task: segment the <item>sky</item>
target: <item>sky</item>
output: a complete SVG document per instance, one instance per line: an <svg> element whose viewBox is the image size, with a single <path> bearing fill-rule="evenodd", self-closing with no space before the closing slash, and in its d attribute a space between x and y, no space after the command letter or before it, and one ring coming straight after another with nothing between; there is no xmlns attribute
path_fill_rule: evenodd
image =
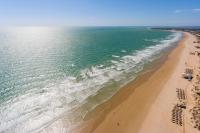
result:
<svg viewBox="0 0 200 133"><path fill-rule="evenodd" d="M0 25L9 25L32 26L50 26L102 26L200 26L200 0L0 0Z"/></svg>

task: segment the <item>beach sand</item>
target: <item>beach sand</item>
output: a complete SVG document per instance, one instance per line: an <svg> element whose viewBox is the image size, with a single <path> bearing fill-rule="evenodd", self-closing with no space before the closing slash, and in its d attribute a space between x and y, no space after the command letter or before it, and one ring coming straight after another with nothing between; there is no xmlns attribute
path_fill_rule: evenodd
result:
<svg viewBox="0 0 200 133"><path fill-rule="evenodd" d="M78 127L74 132L90 133L92 132L97 133L177 133L181 132L194 133L199 131L193 128L189 120L189 109L183 110L183 126L172 123L171 118L173 106L178 102L176 91L176 88L180 88L185 89L186 95L191 95L191 90L186 88L193 85L191 84L194 83L187 80L182 78L181 75L185 70L187 66L194 68L194 67L199 65L197 56L191 55L188 53L194 52L195 48L193 42L196 38L192 35L188 33L184 33L184 37L179 43L177 47L168 55L166 60L155 67L152 71L139 76L139 78L123 87L120 91L109 100L98 107L85 118L85 122Z"/></svg>

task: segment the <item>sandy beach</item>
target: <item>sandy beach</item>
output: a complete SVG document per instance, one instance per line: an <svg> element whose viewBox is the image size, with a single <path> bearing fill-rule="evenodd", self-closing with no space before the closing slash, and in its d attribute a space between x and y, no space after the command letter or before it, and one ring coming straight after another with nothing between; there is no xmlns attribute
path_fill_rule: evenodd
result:
<svg viewBox="0 0 200 133"><path fill-rule="evenodd" d="M198 56L195 54L191 54L191 52L195 52L195 45L193 42L197 39L191 34L185 32L183 39L179 43L177 47L168 55L164 62L160 62L159 65L150 72L144 74L135 80L124 87L115 95L108 101L103 104L99 106L85 118L85 123L79 127L77 132L81 132L88 133L92 132L97 133L152 133L175 133L184 132L189 133L193 132L194 133L199 131L194 128L191 123L190 117L190 113L193 103L191 91L190 87L194 85L195 79L189 81L183 78L182 75L188 67L194 70L194 73L198 65ZM180 118L182 122L178 124L172 120L173 114L172 115L173 109L177 103L180 103L180 99L178 99L177 94L177 87L184 91L184 96L188 98L181 100L187 105L186 109L181 109ZM175 121L180 121L179 118Z"/></svg>

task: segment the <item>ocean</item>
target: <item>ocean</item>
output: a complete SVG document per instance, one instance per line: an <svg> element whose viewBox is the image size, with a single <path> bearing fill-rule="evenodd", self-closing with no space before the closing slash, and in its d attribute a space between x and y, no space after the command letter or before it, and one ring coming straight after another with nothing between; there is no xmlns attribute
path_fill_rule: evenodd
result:
<svg viewBox="0 0 200 133"><path fill-rule="evenodd" d="M97 106L110 98L123 86L137 77L140 72L144 70L144 66L161 57L164 52L168 49L175 46L182 36L182 32L178 32L155 30L144 27L73 27L69 28L43 27L12 27L0 29L0 117L0 132L13 133L44 132L46 128L55 122L65 117L65 124L68 127L63 127L62 131L65 132L78 123L82 121L86 114L92 110Z"/></svg>

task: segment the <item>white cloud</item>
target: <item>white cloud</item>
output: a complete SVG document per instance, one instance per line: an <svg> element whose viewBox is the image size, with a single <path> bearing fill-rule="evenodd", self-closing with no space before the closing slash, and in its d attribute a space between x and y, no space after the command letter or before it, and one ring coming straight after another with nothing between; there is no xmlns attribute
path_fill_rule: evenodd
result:
<svg viewBox="0 0 200 133"><path fill-rule="evenodd" d="M196 8L194 9L191 10L195 12L200 12L200 8Z"/></svg>
<svg viewBox="0 0 200 133"><path fill-rule="evenodd" d="M178 13L182 13L184 11L182 10L176 10L173 12Z"/></svg>
<svg viewBox="0 0 200 133"><path fill-rule="evenodd" d="M176 13L184 13L182 12L186 13L190 13L194 12L192 13L199 12L200 12L200 8L195 8L193 9L189 9L185 10L187 9L182 10L178 9L173 12Z"/></svg>

